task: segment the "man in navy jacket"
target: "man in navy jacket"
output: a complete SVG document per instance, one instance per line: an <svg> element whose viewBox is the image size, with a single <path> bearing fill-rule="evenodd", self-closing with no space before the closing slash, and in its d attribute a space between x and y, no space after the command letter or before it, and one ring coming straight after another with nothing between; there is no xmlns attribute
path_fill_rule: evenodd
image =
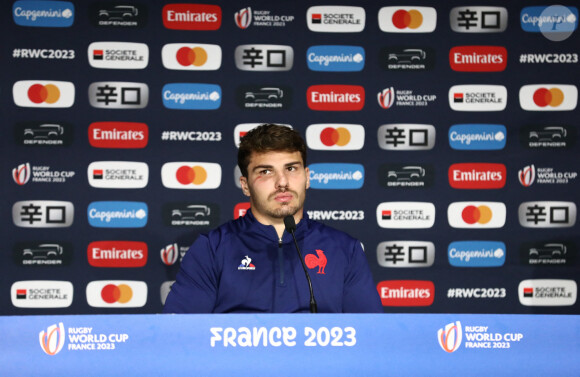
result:
<svg viewBox="0 0 580 377"><path fill-rule="evenodd" d="M250 198L251 208L245 216L222 225L197 239L183 258L180 270L165 303L164 313L215 313L252 312L277 313L308 312L310 299L308 283L291 234L285 231L284 216L293 216L297 225L295 235L310 275L319 312L332 313L349 312L353 313L384 312L370 272L364 252L359 241L345 233L309 219L303 209L306 191L309 186L309 170L306 166L306 145L299 133L286 126L267 124L253 129L242 138L238 154L238 162L242 175L240 182L244 194Z"/></svg>

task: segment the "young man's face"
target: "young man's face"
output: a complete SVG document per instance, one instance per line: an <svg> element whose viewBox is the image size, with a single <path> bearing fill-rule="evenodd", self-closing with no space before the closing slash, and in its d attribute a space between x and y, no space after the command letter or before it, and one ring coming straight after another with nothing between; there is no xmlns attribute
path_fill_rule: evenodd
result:
<svg viewBox="0 0 580 377"><path fill-rule="evenodd" d="M309 187L309 169L304 166L300 152L281 152L273 151L264 153L253 153L250 158L250 162L248 166L248 178L241 176L240 181L244 194L250 197L252 212L258 221L264 224L269 225L280 222L286 215L295 215L296 222L302 218L302 211L304 204L306 191Z"/></svg>

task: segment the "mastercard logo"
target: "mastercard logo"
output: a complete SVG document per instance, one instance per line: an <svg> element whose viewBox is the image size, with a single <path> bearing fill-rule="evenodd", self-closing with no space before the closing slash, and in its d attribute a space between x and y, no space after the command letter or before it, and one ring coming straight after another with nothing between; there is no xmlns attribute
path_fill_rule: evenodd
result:
<svg viewBox="0 0 580 377"><path fill-rule="evenodd" d="M490 222L492 218L493 214L490 208L484 204L480 206L469 206L464 208L461 214L463 221L468 224L473 224L477 223L482 224L486 224Z"/></svg>
<svg viewBox="0 0 580 377"><path fill-rule="evenodd" d="M23 80L15 83L13 87L13 94L15 105L22 107L50 107L57 108L71 107L74 103L75 88L73 84L69 82L57 81L43 81Z"/></svg>
<svg viewBox="0 0 580 377"><path fill-rule="evenodd" d="M162 61L165 68L173 70L217 70L221 67L222 55L222 51L220 45L208 44L192 44L175 43L164 45L162 49Z"/></svg>
<svg viewBox="0 0 580 377"><path fill-rule="evenodd" d="M133 296L133 291L129 285L125 284L121 284L117 285L113 284L108 284L102 288L101 293L101 297L103 301L109 304L117 303L124 304L130 302Z"/></svg>
<svg viewBox="0 0 580 377"><path fill-rule="evenodd" d="M358 150L362 149L364 145L365 131L363 125L349 124L312 124L306 130L306 140L309 148L316 150Z"/></svg>
<svg viewBox="0 0 580 377"><path fill-rule="evenodd" d="M31 102L38 104L43 103L54 104L59 100L60 96L60 91L56 85L50 84L46 85L36 84L30 87L28 91L28 97Z"/></svg>
<svg viewBox="0 0 580 377"><path fill-rule="evenodd" d="M336 128L331 127L327 127L322 131L320 135L320 139L323 144L327 146L334 146L332 145L344 146L348 144L351 138L350 132L346 128L342 127Z"/></svg>
<svg viewBox="0 0 580 377"><path fill-rule="evenodd" d="M447 213L449 225L454 228L500 228L505 225L506 215L506 207L504 203L498 202L454 202L449 205Z"/></svg>
<svg viewBox="0 0 580 377"><path fill-rule="evenodd" d="M220 165L216 163L194 162L170 162L163 165L161 173L163 185L168 188L179 189L214 189L220 187L222 171Z"/></svg>
<svg viewBox="0 0 580 377"><path fill-rule="evenodd" d="M207 62L208 58L207 51L200 47L189 48L187 47L182 47L177 51L176 58L178 63L183 66L187 66L192 65L198 67L203 65Z"/></svg>
<svg viewBox="0 0 580 377"><path fill-rule="evenodd" d="M540 107L547 107L545 106L558 107L563 103L564 99L564 95L563 91L558 88L549 88L551 89L544 88L540 88L535 91L533 95L533 100L536 105Z"/></svg>
<svg viewBox="0 0 580 377"><path fill-rule="evenodd" d="M575 85L555 84L537 84L533 85L526 85L520 88L519 97L521 108L528 111L570 111L576 109L578 98L578 90Z"/></svg>
<svg viewBox="0 0 580 377"><path fill-rule="evenodd" d="M399 29L406 29L404 28L417 29L422 25L423 21L423 15L417 9L412 9L408 11L404 10L399 10L394 13L392 17L392 21L394 26Z"/></svg>
<svg viewBox="0 0 580 377"><path fill-rule="evenodd" d="M195 166L191 167L187 166L182 166L177 170L176 174L176 178L178 182L184 185L192 184L197 185L203 184L207 179L207 171L203 167L199 166Z"/></svg>
<svg viewBox="0 0 580 377"><path fill-rule="evenodd" d="M109 281L111 280L103 280L99 281L93 281L88 284L86 290L87 302L92 307L142 307L146 304L148 291L147 283L141 281L123 280Z"/></svg>

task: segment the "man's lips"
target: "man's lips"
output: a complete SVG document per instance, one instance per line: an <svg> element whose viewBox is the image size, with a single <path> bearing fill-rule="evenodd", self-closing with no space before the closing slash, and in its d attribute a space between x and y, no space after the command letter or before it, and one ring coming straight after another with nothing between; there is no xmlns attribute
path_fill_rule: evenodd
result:
<svg viewBox="0 0 580 377"><path fill-rule="evenodd" d="M288 192L283 192L285 193L279 193L274 196L274 200L278 201L279 202L288 202L292 200L293 199L293 195L292 194Z"/></svg>

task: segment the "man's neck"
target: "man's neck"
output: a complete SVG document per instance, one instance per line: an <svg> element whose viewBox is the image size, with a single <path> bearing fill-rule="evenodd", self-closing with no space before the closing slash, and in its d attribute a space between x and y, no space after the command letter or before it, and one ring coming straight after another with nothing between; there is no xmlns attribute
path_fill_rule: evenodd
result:
<svg viewBox="0 0 580 377"><path fill-rule="evenodd" d="M279 239L281 240L283 236L285 230L285 226L283 218L277 218L265 217L258 214L253 213L257 221L264 225L270 225L274 227ZM303 217L303 213L301 209L294 215L295 223L298 224Z"/></svg>

